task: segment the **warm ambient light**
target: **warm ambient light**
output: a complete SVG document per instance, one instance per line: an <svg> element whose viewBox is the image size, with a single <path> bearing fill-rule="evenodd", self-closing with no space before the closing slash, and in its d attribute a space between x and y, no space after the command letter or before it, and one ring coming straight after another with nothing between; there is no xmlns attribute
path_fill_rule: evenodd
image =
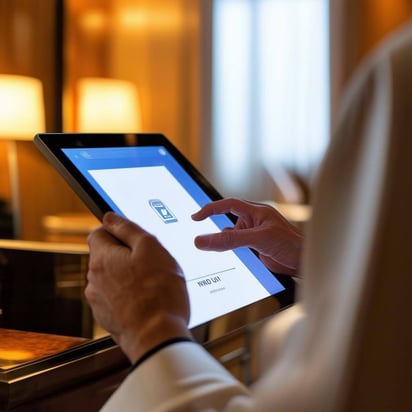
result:
<svg viewBox="0 0 412 412"><path fill-rule="evenodd" d="M15 140L31 140L34 134L45 131L45 120L43 96L43 91L41 81L31 77L12 75L8 75L0 74L0 138Z"/></svg>
<svg viewBox="0 0 412 412"><path fill-rule="evenodd" d="M10 184L10 198L13 215L14 237L19 238L21 235L21 218L18 157L17 152L17 146L29 144L33 137L36 133L45 131L45 117L42 84L40 80L31 77L0 74L0 139L7 139L7 148ZM28 142L17 142L23 140Z"/></svg>
<svg viewBox="0 0 412 412"><path fill-rule="evenodd" d="M141 130L141 120L139 98L137 90L134 84L130 82L121 80L105 78L84 78L79 80L78 85L78 131L83 132L124 132L122 133L136 132Z"/></svg>

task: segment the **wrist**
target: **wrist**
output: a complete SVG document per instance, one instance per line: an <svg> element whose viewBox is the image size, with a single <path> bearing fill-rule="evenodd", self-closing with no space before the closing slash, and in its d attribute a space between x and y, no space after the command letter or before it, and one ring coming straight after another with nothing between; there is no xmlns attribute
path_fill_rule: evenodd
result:
<svg viewBox="0 0 412 412"><path fill-rule="evenodd" d="M143 325L124 331L116 340L119 345L132 364L134 364L146 354L155 348L161 345L165 342L183 338L192 339L192 335L187 327L186 321L180 317L172 315L160 315L152 317Z"/></svg>
<svg viewBox="0 0 412 412"><path fill-rule="evenodd" d="M156 353L164 348L173 344L185 342L193 342L193 338L183 337L178 337L174 338L171 338L162 342L159 344L153 347L146 352L132 364L132 366L131 370L134 370L146 360Z"/></svg>

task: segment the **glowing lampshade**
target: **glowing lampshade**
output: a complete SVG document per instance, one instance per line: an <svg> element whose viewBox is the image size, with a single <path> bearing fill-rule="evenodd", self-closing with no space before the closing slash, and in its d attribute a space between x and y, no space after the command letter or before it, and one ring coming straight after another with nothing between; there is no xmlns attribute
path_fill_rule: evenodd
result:
<svg viewBox="0 0 412 412"><path fill-rule="evenodd" d="M31 77L0 74L0 138L16 140L31 140L36 133L45 131L45 117L44 110L43 91L41 81Z"/></svg>
<svg viewBox="0 0 412 412"><path fill-rule="evenodd" d="M122 80L105 78L83 78L79 80L77 87L78 95L78 131L83 132L118 132L125 133L136 132L141 129L141 118L138 92L134 84L130 82Z"/></svg>

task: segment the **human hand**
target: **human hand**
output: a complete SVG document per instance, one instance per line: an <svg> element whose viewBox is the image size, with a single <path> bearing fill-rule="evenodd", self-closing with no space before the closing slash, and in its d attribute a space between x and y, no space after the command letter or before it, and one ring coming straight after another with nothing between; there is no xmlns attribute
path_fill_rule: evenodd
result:
<svg viewBox="0 0 412 412"><path fill-rule="evenodd" d="M86 297L90 304L95 318L99 325L108 331L133 363L153 347L171 338L180 337L191 337L187 327L190 313L189 303L184 276L178 264L156 239L135 224L109 211L104 217L102 226L91 233L88 240L90 251L88 282L85 292Z"/></svg>
<svg viewBox="0 0 412 412"><path fill-rule="evenodd" d="M225 228L221 233L201 235L195 238L195 245L200 249L205 250L222 251L245 246L255 250L264 264L274 272L298 276L300 264L300 259L303 237L301 233L278 212L268 205L234 199L223 199L206 205L192 216L195 221L199 221L216 214L232 213L239 218L233 228Z"/></svg>

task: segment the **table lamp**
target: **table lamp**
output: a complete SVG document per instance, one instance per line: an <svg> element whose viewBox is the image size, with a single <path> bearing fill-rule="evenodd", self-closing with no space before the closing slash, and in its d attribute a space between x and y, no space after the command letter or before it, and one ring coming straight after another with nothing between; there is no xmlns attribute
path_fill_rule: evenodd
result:
<svg viewBox="0 0 412 412"><path fill-rule="evenodd" d="M77 129L81 132L110 132L131 133L136 132L141 130L141 116L139 98L138 92L136 86L131 82L109 78L88 77L79 79L77 86L78 99L77 122Z"/></svg>
<svg viewBox="0 0 412 412"><path fill-rule="evenodd" d="M0 74L0 139L7 139L7 150L10 185L10 197L13 216L14 235L18 237L20 233L20 216L19 193L18 170L17 140L31 141L36 133L45 131L45 116L44 109L43 90L41 81L35 78L24 76L4 74Z"/></svg>
<svg viewBox="0 0 412 412"><path fill-rule="evenodd" d="M40 80L31 77L23 76L0 74L0 137L9 140L32 140L35 133L44 131L45 127L45 121L43 95L42 85Z"/></svg>

